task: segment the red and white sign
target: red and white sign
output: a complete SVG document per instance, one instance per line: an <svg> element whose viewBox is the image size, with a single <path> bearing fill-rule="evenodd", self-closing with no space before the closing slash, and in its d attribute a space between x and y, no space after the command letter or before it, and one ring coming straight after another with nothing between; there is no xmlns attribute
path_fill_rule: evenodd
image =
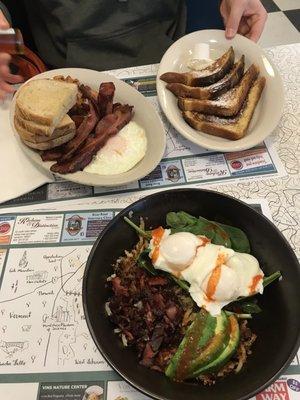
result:
<svg viewBox="0 0 300 400"><path fill-rule="evenodd" d="M273 384L262 392L256 396L256 400L290 400L288 389L286 381L278 380Z"/></svg>

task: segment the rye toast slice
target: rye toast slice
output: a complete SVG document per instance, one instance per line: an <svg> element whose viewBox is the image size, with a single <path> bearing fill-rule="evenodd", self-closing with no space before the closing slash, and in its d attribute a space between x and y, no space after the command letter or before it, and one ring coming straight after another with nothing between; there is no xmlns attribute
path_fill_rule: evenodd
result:
<svg viewBox="0 0 300 400"><path fill-rule="evenodd" d="M210 85L221 79L229 72L232 67L234 63L234 52L231 46L228 51L224 54L212 64L200 71L188 72L184 73L170 72L165 73L160 76L160 78L167 83L180 83L191 86L205 86Z"/></svg>
<svg viewBox="0 0 300 400"><path fill-rule="evenodd" d="M190 111L184 111L183 116L186 122L195 129L205 133L233 140L238 140L245 136L257 104L261 96L266 81L264 77L256 79L251 88L238 115L230 118L220 117L212 115L208 115Z"/></svg>
<svg viewBox="0 0 300 400"><path fill-rule="evenodd" d="M211 85L202 87L198 87L188 86L181 83L168 83L165 87L178 97L190 98L199 99L212 99L217 97L224 93L238 84L242 77L244 72L245 56L244 58L244 54L239 60L239 61L235 63L233 67L222 79Z"/></svg>
<svg viewBox="0 0 300 400"><path fill-rule="evenodd" d="M178 104L179 108L184 111L194 111L206 114L210 114L220 116L233 116L237 114L240 110L245 99L249 91L254 80L258 77L259 71L258 67L256 65L252 64L246 72L240 81L238 85L237 85L214 100L207 99L203 100L187 98L178 98Z"/></svg>

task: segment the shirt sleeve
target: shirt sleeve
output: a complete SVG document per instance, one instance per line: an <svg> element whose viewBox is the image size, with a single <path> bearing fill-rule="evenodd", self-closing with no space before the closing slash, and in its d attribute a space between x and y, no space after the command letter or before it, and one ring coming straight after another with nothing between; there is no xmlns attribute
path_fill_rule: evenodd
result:
<svg viewBox="0 0 300 400"><path fill-rule="evenodd" d="M3 13L6 18L10 24L10 26L12 22L10 14L6 6L0 1L0 9Z"/></svg>

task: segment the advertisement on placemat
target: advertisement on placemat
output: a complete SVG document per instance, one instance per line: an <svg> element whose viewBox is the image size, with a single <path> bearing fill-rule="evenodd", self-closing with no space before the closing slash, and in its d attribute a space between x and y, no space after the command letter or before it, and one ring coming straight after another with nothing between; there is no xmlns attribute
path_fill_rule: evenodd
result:
<svg viewBox="0 0 300 400"><path fill-rule="evenodd" d="M40 384L38 400L58 400L56 399L65 400L104 400L104 382L67 382L65 383L44 383Z"/></svg>

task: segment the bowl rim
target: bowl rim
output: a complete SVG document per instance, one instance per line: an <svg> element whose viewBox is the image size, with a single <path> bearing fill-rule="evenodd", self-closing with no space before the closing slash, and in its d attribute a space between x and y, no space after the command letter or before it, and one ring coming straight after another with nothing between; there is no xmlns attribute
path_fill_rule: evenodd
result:
<svg viewBox="0 0 300 400"><path fill-rule="evenodd" d="M294 251L287 240L282 233L273 222L268 219L264 214L260 213L246 203L230 195L212 190L195 188L182 188L178 189L174 189L166 190L154 193L139 199L129 205L117 214L109 223L100 234L96 240L91 250L87 260L82 283L82 299L85 318L88 328L93 340L102 356L113 369L116 372L129 384L139 391L155 400L169 400L162 396L158 397L150 391L137 384L113 362L110 359L103 349L94 332L88 311L87 300L87 291L89 271L91 267L91 263L98 244L114 224L116 220L124 216L130 211L132 207L149 198L153 198L165 193L190 192L198 192L211 193L218 196L227 198L249 208L266 223L276 230L282 240L291 251L291 255L298 265L298 269L300 270L300 264ZM275 381L290 364L299 349L300 343L300 330L299 330L297 339L294 344L292 351L284 363L265 383L246 395L234 400L248 400L268 387Z"/></svg>

